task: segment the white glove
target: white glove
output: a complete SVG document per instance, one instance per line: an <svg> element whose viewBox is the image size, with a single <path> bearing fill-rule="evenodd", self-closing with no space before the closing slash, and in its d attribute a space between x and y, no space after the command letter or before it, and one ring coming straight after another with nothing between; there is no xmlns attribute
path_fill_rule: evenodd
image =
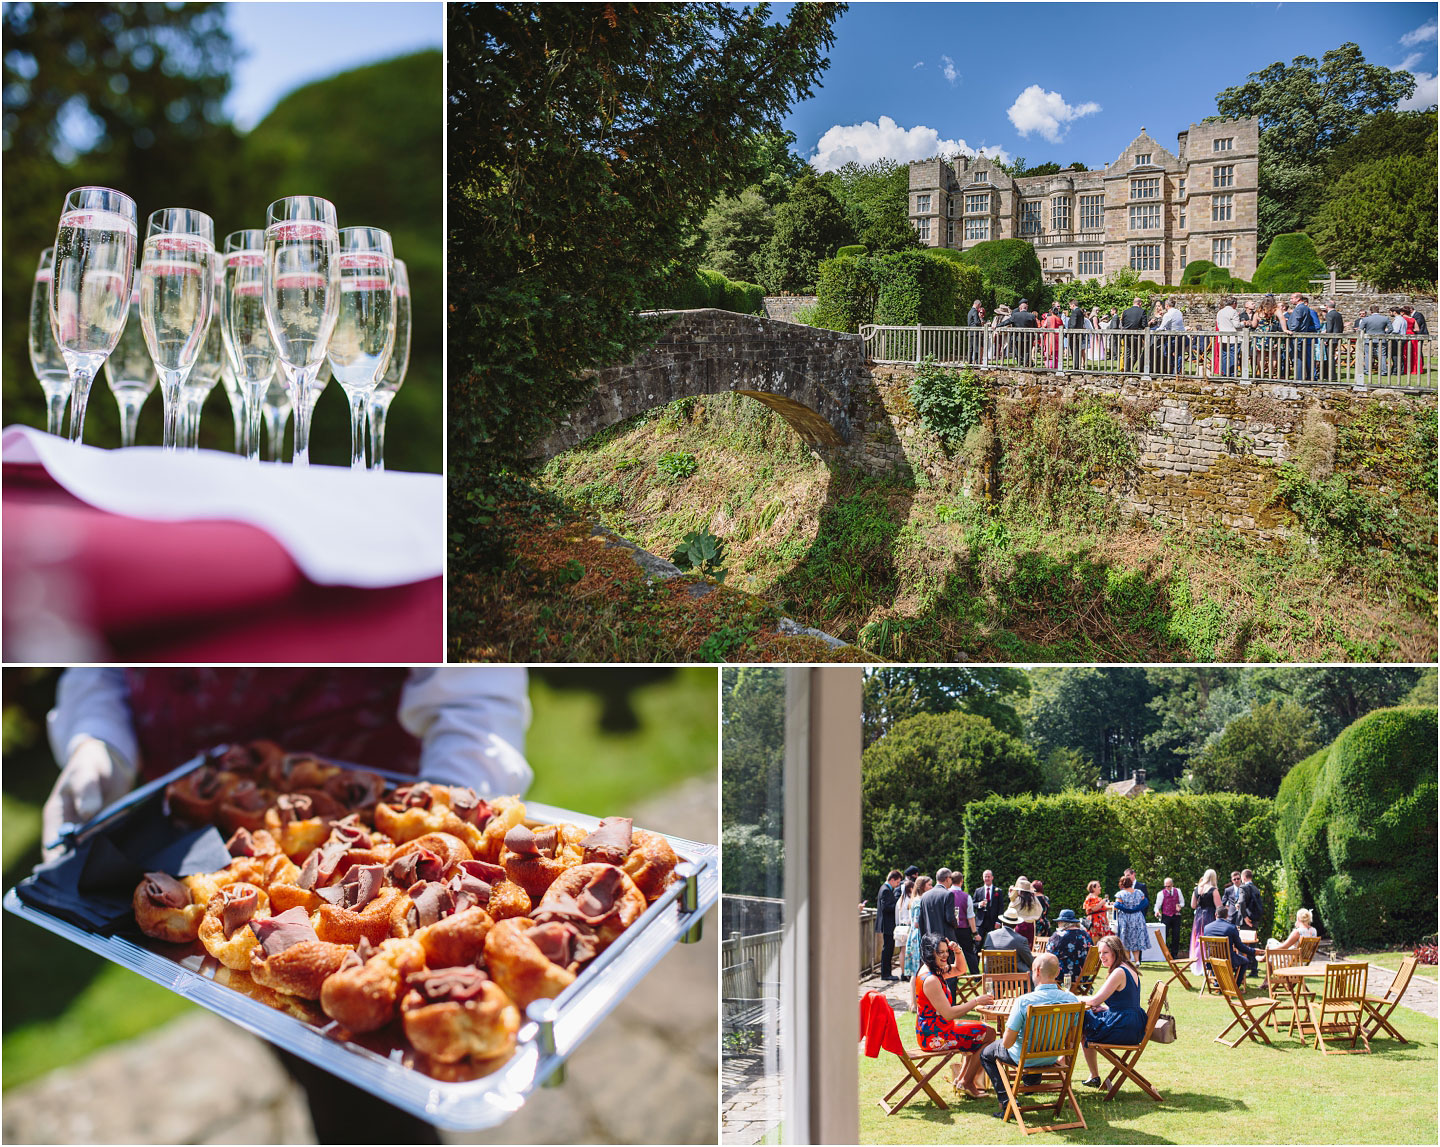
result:
<svg viewBox="0 0 1440 1147"><path fill-rule="evenodd" d="M132 788L138 771L125 757L105 743L92 737L79 735L72 742L67 762L42 810L42 843L46 858L51 859L62 851L59 842L61 827L67 823L78 825L85 823Z"/></svg>

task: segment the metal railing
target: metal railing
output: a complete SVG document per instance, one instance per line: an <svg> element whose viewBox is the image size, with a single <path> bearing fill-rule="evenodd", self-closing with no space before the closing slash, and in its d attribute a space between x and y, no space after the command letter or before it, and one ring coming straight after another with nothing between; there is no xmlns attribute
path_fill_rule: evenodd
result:
<svg viewBox="0 0 1440 1147"><path fill-rule="evenodd" d="M866 325L859 328L873 362L918 364L928 358L945 365L969 365L980 369L1017 368L1048 372L1208 378L1426 390L1436 390L1436 345L1431 338L1334 334L1184 332Z"/></svg>

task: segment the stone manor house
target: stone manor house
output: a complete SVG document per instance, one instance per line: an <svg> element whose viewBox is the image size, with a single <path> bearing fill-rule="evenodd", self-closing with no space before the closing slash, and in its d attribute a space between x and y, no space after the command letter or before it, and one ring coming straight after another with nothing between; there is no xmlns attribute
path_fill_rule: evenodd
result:
<svg viewBox="0 0 1440 1147"><path fill-rule="evenodd" d="M1258 120L1249 117L1194 124L1179 133L1174 154L1152 139L1144 129L1108 168L1014 179L985 157L958 157L948 164L938 157L910 164L909 215L923 245L963 250L988 239L1023 238L1034 245L1047 281L1100 277L1128 265L1144 278L1162 284L1178 284L1188 260L1207 259L1239 278L1252 279L1257 265Z"/></svg>

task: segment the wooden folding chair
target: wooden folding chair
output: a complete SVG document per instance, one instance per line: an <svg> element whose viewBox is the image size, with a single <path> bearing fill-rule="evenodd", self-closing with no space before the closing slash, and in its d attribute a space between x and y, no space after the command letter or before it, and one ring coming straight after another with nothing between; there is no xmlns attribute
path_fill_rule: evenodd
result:
<svg viewBox="0 0 1440 1147"><path fill-rule="evenodd" d="M1092 943L1087 951L1086 957L1079 974L1076 978L1074 987L1084 994L1088 994L1093 990L1095 977L1100 969L1098 945Z"/></svg>
<svg viewBox="0 0 1440 1147"><path fill-rule="evenodd" d="M1405 993L1419 961L1412 955L1403 959L1389 989L1384 996L1366 995L1363 1000L1367 1017L1365 1034L1367 1039L1374 1038L1382 1028L1402 1043L1408 1043L1404 1036L1389 1022L1389 1018Z"/></svg>
<svg viewBox="0 0 1440 1147"><path fill-rule="evenodd" d="M1000 973L1015 973L1018 969L1016 951L1007 949L1005 950L982 950L981 957L981 974Z"/></svg>
<svg viewBox="0 0 1440 1147"><path fill-rule="evenodd" d="M992 994L998 999L1016 998L1029 992L1032 988L1030 973L1026 972L984 974L982 978L982 992Z"/></svg>
<svg viewBox="0 0 1440 1147"><path fill-rule="evenodd" d="M1023 1134L1079 1128L1088 1129L1072 1089L1072 1076L1075 1064L1081 1055L1084 1004L1031 1005L1027 1010L1024 1030L1019 1041L1018 1064L1011 1064L1006 1057L996 1056L1007 1101L1003 1122L1013 1114ZM1059 1119L1067 1098L1078 1121L1027 1126L1025 1115L1049 1111L1052 1119ZM1023 1106L1019 1101L1021 1096L1053 1093L1056 1101ZM1036 1065L1034 1059L1060 1057L1058 1062ZM1022 1083L1026 1076L1041 1078L1030 1084Z"/></svg>
<svg viewBox="0 0 1440 1147"><path fill-rule="evenodd" d="M1145 1077L1136 1070L1136 1066L1149 1042L1166 999L1170 980L1154 985L1148 1002L1146 1026L1143 1038L1138 1045L1122 1045L1093 1043L1089 1045L1114 1066L1102 1083L1104 1101L1112 1100L1126 1078L1130 1079L1156 1102L1163 1102L1163 1097Z"/></svg>
<svg viewBox="0 0 1440 1147"><path fill-rule="evenodd" d="M1203 968L1205 972L1205 984L1201 994L1207 991L1212 994L1219 994L1220 990L1211 971L1211 960L1222 959L1229 966L1231 958L1231 944L1227 936L1211 937L1201 936L1200 940L1202 947Z"/></svg>
<svg viewBox="0 0 1440 1147"><path fill-rule="evenodd" d="M1318 949L1321 943L1321 937L1304 937L1300 938L1300 950L1303 958L1302 963L1309 963L1313 960Z"/></svg>
<svg viewBox="0 0 1440 1147"><path fill-rule="evenodd" d="M1223 959L1213 958L1209 960L1210 976L1216 983L1216 991L1228 1004L1235 1019L1213 1040L1233 1049L1247 1038L1271 1046L1271 1042L1263 1026L1279 1002L1268 997L1245 997L1238 986L1227 954ZM1236 1026L1241 1026L1241 1032L1232 1043L1224 1038Z"/></svg>
<svg viewBox="0 0 1440 1147"><path fill-rule="evenodd" d="M1354 1044L1358 1040L1364 1043L1364 1054L1370 1053L1369 1039L1364 1029L1366 983L1368 974L1368 963L1327 963L1322 996L1310 1003L1311 1022L1315 1025L1316 1046L1324 1055L1359 1053ZM1350 1037L1350 1048L1345 1050L1328 1048L1324 1039L1326 1034L1341 1038Z"/></svg>
<svg viewBox="0 0 1440 1147"><path fill-rule="evenodd" d="M1282 1018L1289 1018L1287 1033L1292 1035L1297 1025L1301 1026L1303 1036L1304 1013L1308 1010L1307 998L1310 994L1302 978L1278 977L1273 974L1278 969L1304 965L1305 961L1299 948L1289 949L1267 949L1263 954L1265 961L1265 979L1266 995L1277 1001L1277 1007L1267 1022L1278 1029L1278 1024ZM1281 1008L1287 1010L1284 1017L1281 1013Z"/></svg>
<svg viewBox="0 0 1440 1147"><path fill-rule="evenodd" d="M923 1090L941 1110L948 1110L947 1103L930 1081L959 1053L955 1050L929 1051L918 1048L906 1048L900 1037L894 1013L885 996L878 993L866 993L861 1002L861 1027L865 1055L877 1059L881 1050L889 1051L900 1059L907 1072L878 1103L888 1117L901 1109ZM907 1084L910 1088L898 1101L890 1102ZM934 1066L922 1074L921 1064L928 1066L933 1060Z"/></svg>
<svg viewBox="0 0 1440 1147"><path fill-rule="evenodd" d="M1191 989L1184 966L1177 962L1168 948L1163 931L1156 934L1156 939L1165 961L1168 965L1172 973L1167 982L1168 983L1178 979L1187 990Z"/></svg>

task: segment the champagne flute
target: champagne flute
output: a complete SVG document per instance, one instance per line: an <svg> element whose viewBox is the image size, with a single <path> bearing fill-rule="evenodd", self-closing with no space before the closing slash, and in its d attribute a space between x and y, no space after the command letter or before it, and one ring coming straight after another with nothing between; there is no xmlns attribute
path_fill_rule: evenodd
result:
<svg viewBox="0 0 1440 1147"><path fill-rule="evenodd" d="M223 293L222 323L227 353L241 397L245 418L245 452L250 460L258 463L260 455L260 430L262 410L267 401L267 390L275 385L284 386L283 379L276 379L277 357L265 313L265 233L257 228L231 232L225 239L225 289Z"/></svg>
<svg viewBox="0 0 1440 1147"><path fill-rule="evenodd" d="M295 196L275 201L268 209L265 239L264 292L265 316L282 375L290 390L295 417L294 465L308 465L311 397L318 398L318 375L339 311L338 233L334 206L328 201L314 196Z"/></svg>
<svg viewBox="0 0 1440 1147"><path fill-rule="evenodd" d="M207 214L184 207L157 210L150 216L141 264L141 292L140 311L146 342L160 378L165 409L164 449L173 451L177 448L178 428L185 384L203 351L213 305L213 222Z"/></svg>
<svg viewBox="0 0 1440 1147"><path fill-rule="evenodd" d="M140 292L138 281L132 291L127 322L115 349L105 362L105 372L108 385L116 400L120 414L122 447L133 447L139 413L158 381L145 339L140 313Z"/></svg>
<svg viewBox="0 0 1440 1147"><path fill-rule="evenodd" d="M277 376L272 376L265 393L261 406L264 416L269 446L269 461L279 463L286 425L289 419L292 405L290 395L283 380ZM258 449L258 437L252 440L252 449Z"/></svg>
<svg viewBox="0 0 1440 1147"><path fill-rule="evenodd" d="M327 348L327 357L334 375L349 399L351 419L351 470L364 470L369 399L384 371L394 344L396 307L394 258L390 235L379 228L359 226L340 230L340 299L337 320Z"/></svg>
<svg viewBox="0 0 1440 1147"><path fill-rule="evenodd" d="M411 304L407 269L403 260L395 259L396 288L396 318L394 344L385 369L370 399L370 435L371 469L384 471L384 435L389 406L402 384L408 368L410 345Z"/></svg>
<svg viewBox="0 0 1440 1147"><path fill-rule="evenodd" d="M135 202L123 193L104 187L80 187L67 194L54 250L51 308L55 340L63 356L73 385L70 420L70 439L78 444L83 438L84 419L91 385L102 363L114 349L126 320L133 281L137 227Z"/></svg>
<svg viewBox="0 0 1440 1147"><path fill-rule="evenodd" d="M185 429L184 444L191 451L197 451L200 422L205 401L221 378L225 356L221 324L216 313L223 280L223 262L213 251L210 258L213 281L213 301L202 349L183 388Z"/></svg>
<svg viewBox="0 0 1440 1147"><path fill-rule="evenodd" d="M42 251L32 287L29 329L29 355L32 368L47 399L47 432L58 437L63 433L63 417L73 386L66 361L56 341L51 310L54 251L52 246Z"/></svg>

